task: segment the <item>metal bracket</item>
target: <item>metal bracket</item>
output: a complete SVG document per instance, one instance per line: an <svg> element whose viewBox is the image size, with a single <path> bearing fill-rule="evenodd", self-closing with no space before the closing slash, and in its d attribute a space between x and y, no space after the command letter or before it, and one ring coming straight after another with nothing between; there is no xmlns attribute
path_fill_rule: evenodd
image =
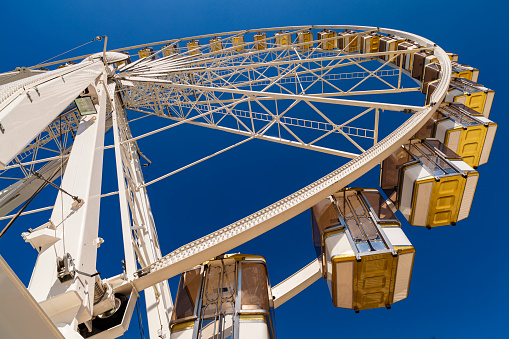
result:
<svg viewBox="0 0 509 339"><path fill-rule="evenodd" d="M75 268L73 260L70 254L66 253L63 258L58 257L57 260L57 276L61 283L74 279L75 273Z"/></svg>

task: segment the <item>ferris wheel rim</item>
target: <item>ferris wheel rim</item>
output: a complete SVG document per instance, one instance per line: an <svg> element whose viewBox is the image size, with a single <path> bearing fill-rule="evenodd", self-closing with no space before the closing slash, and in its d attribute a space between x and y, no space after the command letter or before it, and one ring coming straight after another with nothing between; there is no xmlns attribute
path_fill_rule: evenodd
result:
<svg viewBox="0 0 509 339"><path fill-rule="evenodd" d="M451 78L451 62L445 51L431 41L418 35L398 30L366 26L336 25L321 25L319 26L291 26L210 34L180 39L168 40L167 42L185 41L193 39L249 32L270 31L281 29L334 29L375 30L381 33L397 35L420 43L428 47L433 47L434 51L442 70L442 80L431 96L431 105L423 107L387 136L376 144L334 171L290 195L240 220L176 249L158 261L139 270L134 283L137 289L144 289L152 285L154 280L163 280L180 273L223 252L214 250L228 233L228 237L222 244L224 248L233 248L254 238L274 228L304 211L341 188L346 186L370 170L412 137L434 113L444 99ZM136 48L150 46L146 44L132 47ZM152 43L156 45L162 43Z"/></svg>

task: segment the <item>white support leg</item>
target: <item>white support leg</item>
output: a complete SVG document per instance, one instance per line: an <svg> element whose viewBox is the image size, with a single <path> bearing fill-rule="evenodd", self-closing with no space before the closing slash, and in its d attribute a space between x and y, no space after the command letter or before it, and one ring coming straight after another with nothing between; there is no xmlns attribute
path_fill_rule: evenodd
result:
<svg viewBox="0 0 509 339"><path fill-rule="evenodd" d="M134 255L133 246L137 246L138 259L145 264L153 263L162 257L148 196L145 188L138 189L144 182L136 143L125 143L125 139L129 141L132 137L124 110L115 99L113 116L115 145L117 165L117 173L119 185L119 196L121 208L124 249L126 257L126 271L129 281L133 280L134 271L137 267ZM168 282L164 281L144 291L146 304L149 333L151 339L170 338L169 323L173 305ZM136 231L131 227L136 225ZM137 236L132 236L134 231ZM110 90L113 96L114 91Z"/></svg>
<svg viewBox="0 0 509 339"><path fill-rule="evenodd" d="M82 338L76 331L78 324L90 320L93 312L95 277L89 277L76 271L69 280L61 282L57 274L57 260L68 255L72 258L75 269L90 275L96 273L96 265L101 188L106 107L107 94L105 87L106 76L104 74L96 80L95 86L99 102L96 106L97 114L86 116L81 119L73 146L62 181L61 188L84 201L81 206L76 206L75 201L68 195L59 191L48 227L40 230L49 235L52 240L43 242L39 248L39 254L28 289L51 319L66 337Z"/></svg>

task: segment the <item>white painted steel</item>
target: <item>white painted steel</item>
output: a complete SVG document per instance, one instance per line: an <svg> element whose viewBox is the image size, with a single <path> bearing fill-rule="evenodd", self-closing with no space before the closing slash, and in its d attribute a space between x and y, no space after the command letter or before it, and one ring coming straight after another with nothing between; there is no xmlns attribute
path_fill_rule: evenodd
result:
<svg viewBox="0 0 509 339"><path fill-rule="evenodd" d="M0 122L5 130L0 135L0 144L10 144L10 147L0 147L0 169L4 168L16 155L19 151L27 145L59 115L78 95L100 75L104 67L101 62L86 62L79 65L69 66L69 70L62 69L27 78L15 83L0 86ZM25 123L30 120L30 124Z"/></svg>
<svg viewBox="0 0 509 339"><path fill-rule="evenodd" d="M0 255L0 298L1 302L0 313L0 322L1 338L6 339L29 338L52 339L63 339L63 337L51 320L41 308L37 302L2 257Z"/></svg>
<svg viewBox="0 0 509 339"><path fill-rule="evenodd" d="M272 288L272 294L274 298L274 308L277 308L311 285L321 277L321 266L318 260L316 258L315 260L291 276Z"/></svg>
<svg viewBox="0 0 509 339"><path fill-rule="evenodd" d="M59 191L50 220L55 229L51 230L57 238L62 239L53 244L43 246L40 251L29 286L29 291L54 322L65 331L76 331L78 323L90 320L94 301L94 290L95 278L76 273L75 277L68 282L62 283L57 278L56 262L58 257L63 258L68 252L74 261L75 267L85 273L92 274L96 273L96 263L101 187L104 137L107 95L105 85L106 77L104 73L100 80L94 84L99 97L99 104L95 106L98 113L82 118L61 186L65 190L82 199L84 205L76 207L71 197Z"/></svg>
<svg viewBox="0 0 509 339"><path fill-rule="evenodd" d="M393 304L407 297L409 292L410 281L412 272L414 256L415 254L414 252L410 253L400 254L398 257L398 262L396 271L396 275L394 289Z"/></svg>

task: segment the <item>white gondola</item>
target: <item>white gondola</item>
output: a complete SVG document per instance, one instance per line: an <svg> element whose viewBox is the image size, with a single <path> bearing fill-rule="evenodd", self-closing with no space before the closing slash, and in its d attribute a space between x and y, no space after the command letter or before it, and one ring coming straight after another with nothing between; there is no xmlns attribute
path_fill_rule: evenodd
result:
<svg viewBox="0 0 509 339"><path fill-rule="evenodd" d="M443 102L451 103L454 102L463 104L471 108L485 117L488 118L490 113L495 91L485 87L482 85L466 79L460 78L451 78L449 89ZM429 82L426 95L426 104L429 104L431 95L438 85L440 80Z"/></svg>
<svg viewBox="0 0 509 339"><path fill-rule="evenodd" d="M171 332L170 339L203 339L230 338L249 339L253 338L268 339L275 339L273 309L273 300L265 260L262 256L237 254L218 257L182 274L176 298L175 305L170 324Z"/></svg>
<svg viewBox="0 0 509 339"><path fill-rule="evenodd" d="M423 226L428 228L446 225L454 225L458 221L466 218L469 214L479 175L473 168L463 161L461 157L448 148L436 139L413 139L382 162L380 185L389 198L402 213L411 225L418 226Z"/></svg>
<svg viewBox="0 0 509 339"><path fill-rule="evenodd" d="M472 109L462 104L451 103L444 104L435 112L433 116L421 130L415 136L419 138L425 138L429 137L438 139L446 146L463 158L466 163L474 168L487 162L489 157L498 125Z"/></svg>
<svg viewBox="0 0 509 339"><path fill-rule="evenodd" d="M334 306L349 309L360 310L383 307L390 308L390 305L407 297L411 278L415 250L401 228L399 221L376 189L354 188L345 188L311 208L314 246L319 260L322 264L322 273L328 284Z"/></svg>
<svg viewBox="0 0 509 339"><path fill-rule="evenodd" d="M338 48L338 45L337 32L330 30L324 29L324 30L317 33L317 39L320 41L319 46L322 49L326 50L330 50Z"/></svg>

